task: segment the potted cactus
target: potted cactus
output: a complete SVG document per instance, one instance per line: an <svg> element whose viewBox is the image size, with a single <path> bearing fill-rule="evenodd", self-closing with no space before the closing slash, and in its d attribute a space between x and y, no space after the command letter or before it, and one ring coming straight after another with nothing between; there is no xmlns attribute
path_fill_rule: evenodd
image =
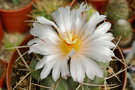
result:
<svg viewBox="0 0 135 90"><path fill-rule="evenodd" d="M118 49L118 50L115 56L114 53L110 48L113 47L117 48L115 46L111 41L113 38L111 33L110 33L106 31L110 29L111 25L109 22L106 22L99 27L95 30L92 32L96 32L90 35L94 35L93 38L91 37L90 41L94 39L93 43L97 41L98 40L104 39L101 45L100 46L98 42L94 44L93 45L91 49L97 49L93 47L98 44L100 49L105 48L109 54L104 53L106 57L98 56L103 58L105 58L104 59L93 57L94 58L98 59L97 63L93 58L91 66L89 60L86 64L81 63L87 59L85 58L76 59L77 63L79 60L82 66L81 67L74 63L76 65L72 65L71 57L73 59L73 55L77 55L77 53L73 50L72 52L71 48L73 48L77 50L75 51L79 50L80 45L84 44L79 42L83 39L88 39L85 37L88 37L89 32L89 28L88 27L88 32L76 32L78 31L64 33L56 31L58 29L57 25L51 21L43 17L39 17L36 19L42 22L35 21L37 22L33 23L33 27L30 32L34 37L30 36L26 37L22 43L16 50L13 55L8 65L6 79L7 79L6 83L7 83L8 90L16 89L45 90L53 89L54 90L88 90L92 89L92 90L96 89L109 88L116 88L120 90L125 88L126 80L126 66L121 52L119 48ZM76 24L74 28L78 29L79 30L82 21L86 21L87 17L83 18L83 20L80 20L81 15L85 15L87 16L86 10L88 10L87 6L83 4L81 4L79 8L80 9L72 9L72 12L70 8L71 7L59 8L58 11L55 11L52 16L55 14L55 15L59 17L54 17L54 19L62 21L64 20L64 22L59 23L60 25L61 31L63 28L63 24L74 27L65 22L66 18L70 21L74 21L72 23ZM95 24L100 22L104 20L106 16L102 15L98 15L100 14L96 11L93 15L94 16L89 17L90 22L85 25L94 27L91 29L96 28L93 23L89 23L92 21L98 21L100 17L101 21L97 22L95 22ZM44 54L48 56L51 55L49 52L56 54L64 55L65 57L65 54L69 55L71 55L66 58L70 61L66 62L63 58L58 59L55 57L51 56L47 58L42 54ZM79 36L75 36L73 35L78 33L79 34L83 34L88 35L80 40L81 35ZM57 65L51 65L55 63L55 62L47 64L49 61L60 60ZM73 68L69 68L75 71L71 71L69 75L68 70L67 68L71 66L76 66ZM54 49L59 49L64 53L62 54L59 52L53 52L52 50L56 50ZM42 42L43 46L37 47L38 40ZM101 68L97 65L102 65L101 71L96 69L98 67ZM50 52L49 47L49 46L54 46ZM116 60L112 60L111 55L113 55ZM72 19L66 16L71 14ZM61 14L65 14L63 15L63 19L59 19L61 18ZM103 27L107 27L105 30L101 29ZM56 40L56 43L54 39L58 39L56 38L60 37L60 39ZM108 63L104 60L112 61ZM52 71L50 66L54 66ZM85 77L85 72L87 72L87 77ZM60 45L53 45L53 43L59 44ZM48 53L44 53L44 51L49 51ZM99 53L101 54L99 50L95 53ZM105 40L108 44L103 43ZM100 34L101 38L97 36L100 36L96 34ZM62 42L58 42L62 38ZM68 54L69 51L71 51L71 54ZM44 37L41 39L37 37L39 37ZM117 55L121 57L116 58ZM34 53L34 51L36 52L37 51L39 53ZM62 63L60 64L61 61L63 61L63 65ZM44 43L48 41L48 44ZM91 56L87 53L87 56ZM93 68L95 64L97 66ZM89 73L89 75L87 71L91 71ZM33 46L37 46L36 47L32 48ZM45 49L46 45L48 47ZM78 71L77 70L82 70L80 71L82 72ZM56 47L58 46L58 48L54 48ZM74 56L77 58L79 57ZM99 62L102 61L103 59L103 62ZM41 60L42 58L43 62ZM73 30L75 29L70 29ZM61 34L56 34L59 33ZM107 37L102 37L105 36Z"/></svg>
<svg viewBox="0 0 135 90"><path fill-rule="evenodd" d="M121 61L114 61L110 62L110 64L104 64L105 67L108 67L108 69L106 68L108 71L104 74L108 76L105 82L103 78L97 78L94 80L90 81L90 80L86 78L83 85L73 81L72 78L68 78L68 80L64 80L61 78L56 82L52 79L51 74L45 79L41 80L40 79L40 74L42 69L36 70L35 71L35 66L39 60L38 59L43 57L41 55L29 54L27 53L28 49L28 47L26 47L27 42L34 38L35 37L29 36L28 35L20 45L18 49L16 49L12 56L7 68L6 81L7 86L8 90L26 88L24 89L41 90L47 90L51 89L58 90L74 90L78 88L80 89L78 90L91 90L89 89L96 90L103 90L106 88L112 88L121 90L125 90L124 89L126 85L126 66L122 63L125 63L123 56L121 52L120 48L119 48L115 50L115 54ZM111 73L116 73L117 77L113 74ZM119 70L123 70L120 74ZM110 68L112 70L109 70ZM83 89L80 88L83 87ZM107 82L107 86L106 84ZM109 67L108 66L109 65Z"/></svg>
<svg viewBox="0 0 135 90"><path fill-rule="evenodd" d="M0 3L2 3L0 7L0 14L2 23L4 28L7 32L12 33L18 32L21 33L27 31L29 27L28 26L26 22L24 24L24 21L28 20L31 18L27 16L30 12L32 9L32 5L34 0L1 0Z"/></svg>

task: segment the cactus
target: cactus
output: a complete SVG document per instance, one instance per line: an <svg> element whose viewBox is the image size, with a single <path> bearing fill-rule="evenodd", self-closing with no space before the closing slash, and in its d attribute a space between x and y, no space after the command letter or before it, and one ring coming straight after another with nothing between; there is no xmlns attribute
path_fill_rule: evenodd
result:
<svg viewBox="0 0 135 90"><path fill-rule="evenodd" d="M128 6L128 4L126 0L110 0L110 1L106 9L105 15L106 13L107 17L107 18L113 22L115 22L120 19L128 19L130 10Z"/></svg>
<svg viewBox="0 0 135 90"><path fill-rule="evenodd" d="M113 33L116 38L121 36L121 40L120 40L119 44L121 47L126 46L129 44L132 39L132 28L130 24L127 20L123 19L118 20L116 23L115 22L112 28L113 29Z"/></svg>

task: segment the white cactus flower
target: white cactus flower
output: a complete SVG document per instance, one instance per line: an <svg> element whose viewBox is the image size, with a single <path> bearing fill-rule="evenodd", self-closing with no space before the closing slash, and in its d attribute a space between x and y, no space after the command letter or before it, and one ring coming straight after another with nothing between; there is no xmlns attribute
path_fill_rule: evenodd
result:
<svg viewBox="0 0 135 90"><path fill-rule="evenodd" d="M85 12L86 11L88 10L87 5L81 4L79 8L80 9L72 9L68 6L64 8L60 8L52 14L52 15L54 22L51 21L43 17L37 17L37 21L33 23L33 27L30 32L36 38L28 42L28 44L30 47L29 53L34 52L45 56L37 63L37 64L35 68L38 69L43 68L42 73L41 71L40 78L42 79L46 78L52 70L52 76L55 81L60 77L60 75L65 79L67 79L67 76L72 76L73 80L77 82L82 83L86 75L88 78L93 80L95 77L103 77L103 72L100 67L96 62L108 62L112 60L112 56L114 56L114 54L112 50L111 49L116 46L115 45L115 44L111 42L114 38L112 34L106 32L110 29L111 25L109 22L102 22L103 21L104 21L106 16L102 15L101 15L97 12L92 15L88 20L87 16ZM103 24L99 25L97 24L101 23L101 21L102 23Z"/></svg>

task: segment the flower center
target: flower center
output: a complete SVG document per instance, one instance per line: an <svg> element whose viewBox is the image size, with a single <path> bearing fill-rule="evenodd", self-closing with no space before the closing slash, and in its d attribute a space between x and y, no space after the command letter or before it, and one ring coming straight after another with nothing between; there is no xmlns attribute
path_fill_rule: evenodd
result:
<svg viewBox="0 0 135 90"><path fill-rule="evenodd" d="M79 52L82 45L82 41L80 37L79 37L75 34L71 32L66 32L62 35L61 36L61 40L59 45L60 49L62 52L62 54L63 52L65 56L66 55L72 53L73 50L75 53Z"/></svg>
<svg viewBox="0 0 135 90"><path fill-rule="evenodd" d="M78 39L73 37L73 33L69 32L68 33L64 33L64 37L63 38L66 42L68 44L72 44L76 43L77 40Z"/></svg>

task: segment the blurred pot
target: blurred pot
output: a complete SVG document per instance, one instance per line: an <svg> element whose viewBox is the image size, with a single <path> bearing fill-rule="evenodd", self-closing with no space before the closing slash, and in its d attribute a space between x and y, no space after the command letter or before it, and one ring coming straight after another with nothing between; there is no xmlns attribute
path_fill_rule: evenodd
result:
<svg viewBox="0 0 135 90"><path fill-rule="evenodd" d="M17 32L21 33L25 32L29 30L29 28L26 22L23 22L30 19L31 19L31 18L27 16L30 12L31 12L32 8L33 1L36 1L34 0L32 0L30 3L23 8L16 10L8 10L0 9L0 13L3 26L3 28L6 28L4 29L8 31L6 32L12 33L16 33Z"/></svg>

